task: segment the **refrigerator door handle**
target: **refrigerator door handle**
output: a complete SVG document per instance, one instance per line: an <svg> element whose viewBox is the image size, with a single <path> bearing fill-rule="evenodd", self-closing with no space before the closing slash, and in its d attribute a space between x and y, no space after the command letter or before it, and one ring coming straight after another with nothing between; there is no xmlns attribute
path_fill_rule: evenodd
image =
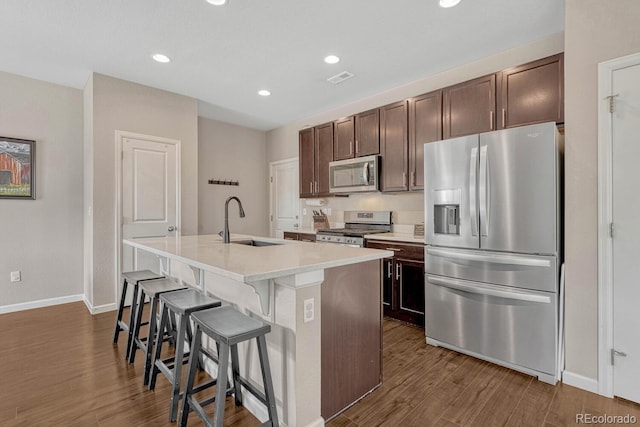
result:
<svg viewBox="0 0 640 427"><path fill-rule="evenodd" d="M546 259L541 259L526 257L522 257L510 255L496 255L476 254L455 252L439 249L429 248L425 251L427 255L437 256L457 260L473 261L500 264L536 267L551 267L551 262Z"/></svg>
<svg viewBox="0 0 640 427"><path fill-rule="evenodd" d="M469 190L469 199L471 222L471 232L472 236L478 236L478 219L477 208L476 193L477 171L477 161L478 149L479 148L475 147L471 149L470 159Z"/></svg>
<svg viewBox="0 0 640 427"><path fill-rule="evenodd" d="M479 199L480 221L480 230L481 236L488 236L489 196L488 163L487 145L480 147L479 184Z"/></svg>
<svg viewBox="0 0 640 427"><path fill-rule="evenodd" d="M549 304L551 301L551 297L543 295L507 290L500 290L478 285L472 285L464 283L458 280L450 279L442 277L431 276L427 276L427 281L435 285L444 287L464 292L508 299L513 300L532 302Z"/></svg>

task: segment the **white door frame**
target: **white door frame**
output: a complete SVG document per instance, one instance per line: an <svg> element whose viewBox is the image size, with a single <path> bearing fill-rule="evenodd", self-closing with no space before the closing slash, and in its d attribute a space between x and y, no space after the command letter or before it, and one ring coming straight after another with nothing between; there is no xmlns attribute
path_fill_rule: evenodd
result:
<svg viewBox="0 0 640 427"><path fill-rule="evenodd" d="M122 229L122 165L123 161L122 150L124 139L135 139L164 144L171 144L176 146L176 224L180 233L181 221L181 141L173 139L142 134L124 131L116 130L115 135L116 165L116 185L115 204L116 208L115 225L116 235L115 254L116 258L115 269L115 283L114 290L116 305L118 302L118 288L121 272L121 251Z"/></svg>
<svg viewBox="0 0 640 427"><path fill-rule="evenodd" d="M274 212L273 199L273 170L274 166L275 166L287 163L298 162L300 158L295 157L271 162L269 164L269 177L270 183L269 190L269 232L271 237L275 237L274 219L273 216ZM298 209L298 217L300 217L299 207Z"/></svg>
<svg viewBox="0 0 640 427"><path fill-rule="evenodd" d="M620 69L640 64L640 53L615 59L598 64L598 213L598 341L599 345L598 372L598 393L605 396L613 397L613 367L610 363L610 350L613 346L613 242L610 236L610 225L613 221L612 196L613 173L612 168L612 119L609 109L609 101L608 96L612 95L612 79L614 71Z"/></svg>

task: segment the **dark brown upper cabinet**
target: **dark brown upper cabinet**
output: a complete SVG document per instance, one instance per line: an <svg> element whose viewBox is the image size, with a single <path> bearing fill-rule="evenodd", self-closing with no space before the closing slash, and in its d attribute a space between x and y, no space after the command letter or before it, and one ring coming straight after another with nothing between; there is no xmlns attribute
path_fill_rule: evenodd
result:
<svg viewBox="0 0 640 427"><path fill-rule="evenodd" d="M492 74L455 85L443 89L443 139L485 132L495 130L495 115L496 103L495 99L496 87L496 75Z"/></svg>
<svg viewBox="0 0 640 427"><path fill-rule="evenodd" d="M380 108L380 144L382 161L381 170L381 191L386 192L404 191L408 189L408 112L408 105L407 101L400 101Z"/></svg>
<svg viewBox="0 0 640 427"><path fill-rule="evenodd" d="M315 169L316 173L315 180L315 196L326 196L330 195L329 188L329 164L333 159L334 125L332 122L315 127Z"/></svg>
<svg viewBox="0 0 640 427"><path fill-rule="evenodd" d="M313 128L307 128L309 129L304 129L299 132L299 192L301 198L312 197L313 195L315 183L315 133Z"/></svg>
<svg viewBox="0 0 640 427"><path fill-rule="evenodd" d="M380 153L379 110L377 108L366 112L360 113L355 116L355 157L358 157L372 155Z"/></svg>
<svg viewBox="0 0 640 427"><path fill-rule="evenodd" d="M335 137L333 143L333 150L334 160L342 160L352 158L354 157L355 124L355 116L345 117L334 122L335 130Z"/></svg>
<svg viewBox="0 0 640 427"><path fill-rule="evenodd" d="M334 160L340 160L376 154L380 154L379 121L379 111L377 108L356 115L339 119L334 122L335 127L334 152Z"/></svg>
<svg viewBox="0 0 640 427"><path fill-rule="evenodd" d="M442 90L438 90L409 99L408 103L409 153L409 190L423 190L424 186L424 144L442 139Z"/></svg>
<svg viewBox="0 0 640 427"><path fill-rule="evenodd" d="M334 130L333 123L329 123L306 129L299 132L299 192L301 198L316 197L321 197L330 195L329 190L329 162L333 160L333 152Z"/></svg>
<svg viewBox="0 0 640 427"><path fill-rule="evenodd" d="M507 128L544 122L553 121L560 123L564 123L564 104L563 53L508 69L498 73L498 128Z"/></svg>

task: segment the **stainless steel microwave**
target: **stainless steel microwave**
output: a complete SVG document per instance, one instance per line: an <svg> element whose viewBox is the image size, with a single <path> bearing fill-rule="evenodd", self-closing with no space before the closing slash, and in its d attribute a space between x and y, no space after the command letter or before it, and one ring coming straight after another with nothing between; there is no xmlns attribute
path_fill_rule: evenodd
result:
<svg viewBox="0 0 640 427"><path fill-rule="evenodd" d="M371 192L379 190L379 156L374 155L370 156L362 157L352 159L335 161L329 163L330 193L339 194L345 194L359 192Z"/></svg>

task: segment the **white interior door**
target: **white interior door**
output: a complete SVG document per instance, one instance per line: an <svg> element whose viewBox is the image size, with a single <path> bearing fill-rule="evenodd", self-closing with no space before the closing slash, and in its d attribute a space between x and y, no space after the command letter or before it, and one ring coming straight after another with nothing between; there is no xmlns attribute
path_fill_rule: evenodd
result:
<svg viewBox="0 0 640 427"><path fill-rule="evenodd" d="M298 170L299 172L298 159L294 159L282 162L271 163L271 236L281 238L283 237L283 230L297 228L299 224L299 204L298 183L299 179Z"/></svg>
<svg viewBox="0 0 640 427"><path fill-rule="evenodd" d="M173 235L178 231L179 183L178 145L159 140L124 137L122 141L122 158L121 201L122 217L121 228L122 238L151 237ZM155 255L123 245L121 249L121 271L148 269L159 273L159 261Z"/></svg>
<svg viewBox="0 0 640 427"><path fill-rule="evenodd" d="M614 355L613 380L614 395L640 403L640 337L640 194L637 186L640 181L640 169L637 164L640 157L640 64L613 71L612 85L614 94L618 95L615 100L615 109L612 115L612 178L613 221L615 229L613 241L613 349L618 352Z"/></svg>

